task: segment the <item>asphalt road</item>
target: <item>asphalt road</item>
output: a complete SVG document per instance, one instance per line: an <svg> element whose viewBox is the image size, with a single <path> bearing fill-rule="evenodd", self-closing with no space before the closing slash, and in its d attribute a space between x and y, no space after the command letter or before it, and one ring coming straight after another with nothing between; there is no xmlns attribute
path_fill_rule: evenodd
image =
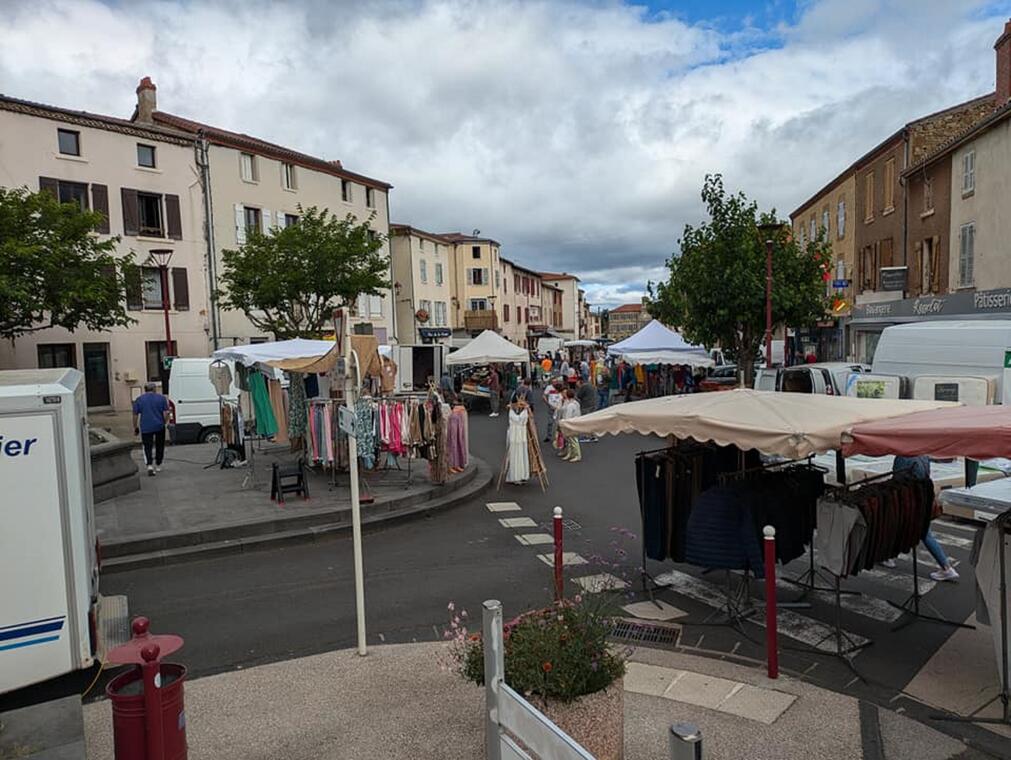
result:
<svg viewBox="0 0 1011 760"><path fill-rule="evenodd" d="M550 531L552 507L560 505L569 521L565 548L591 560L590 565L571 569L572 576L603 572L600 562L618 562L606 570L633 581L632 591L639 589L639 542L620 535L619 527L638 535L640 528L633 467L635 452L660 446L660 440L629 435L583 444L583 462L569 465L547 453L550 485L544 493L536 483L488 491L479 499L445 512L366 533L364 544L368 644L440 639L449 617L447 606L451 601L478 622L483 599L501 599L508 615L549 601L552 570L536 557L551 547L525 546L513 534ZM338 539L111 575L103 578L103 592L128 594L131 613L150 616L153 630L181 634L187 642L178 657L197 676L354 645L356 641L351 542ZM948 626L921 621L893 633L892 623L843 609L841 620L846 632L874 641L853 659L857 675L843 662L788 637L782 638L784 667L822 685L885 704L895 696L954 630ZM658 597L689 613L681 643L711 652L761 659L764 655L763 630L749 621L738 627L720 625L721 613L699 597L664 589ZM974 602L972 583L939 584L926 595L924 608L958 622L971 615ZM470 449L497 468L503 459L506 417L471 416ZM900 568L871 578L862 575L846 582L847 588L864 591L869 598L901 602L912 588L907 569ZM815 632L836 621L831 595L818 595L811 609L796 610ZM969 574L967 542L972 534L966 526L940 529L956 544L947 548ZM499 517L527 516L543 527L516 530L499 525ZM722 579L682 565L676 568L717 590ZM515 501L523 511L493 515L484 504L494 501ZM805 558L782 570L785 575L799 575L807 567ZM649 563L653 575L675 569L671 563ZM781 599L797 598L797 592L784 588ZM921 581L934 568L921 562Z"/></svg>

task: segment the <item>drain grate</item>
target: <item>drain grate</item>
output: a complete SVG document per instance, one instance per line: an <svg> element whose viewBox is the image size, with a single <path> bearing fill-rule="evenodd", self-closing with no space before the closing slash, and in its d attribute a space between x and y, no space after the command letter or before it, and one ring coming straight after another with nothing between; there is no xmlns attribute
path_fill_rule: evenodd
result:
<svg viewBox="0 0 1011 760"><path fill-rule="evenodd" d="M568 518L563 518L562 522L564 530L578 531L582 528L581 524L572 519Z"/></svg>
<svg viewBox="0 0 1011 760"><path fill-rule="evenodd" d="M660 623L644 623L640 621L627 619L617 619L613 626L610 637L623 642L651 646L676 646L679 642L681 630L680 626Z"/></svg>

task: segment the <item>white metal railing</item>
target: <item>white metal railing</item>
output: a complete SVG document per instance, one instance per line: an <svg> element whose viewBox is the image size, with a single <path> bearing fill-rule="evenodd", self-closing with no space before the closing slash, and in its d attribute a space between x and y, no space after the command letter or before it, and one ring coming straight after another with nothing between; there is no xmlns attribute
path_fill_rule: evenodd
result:
<svg viewBox="0 0 1011 760"><path fill-rule="evenodd" d="M536 708L504 682L504 650L502 606L498 600L490 600L483 603L484 670L486 697L486 760L594 760L593 756L565 733Z"/></svg>

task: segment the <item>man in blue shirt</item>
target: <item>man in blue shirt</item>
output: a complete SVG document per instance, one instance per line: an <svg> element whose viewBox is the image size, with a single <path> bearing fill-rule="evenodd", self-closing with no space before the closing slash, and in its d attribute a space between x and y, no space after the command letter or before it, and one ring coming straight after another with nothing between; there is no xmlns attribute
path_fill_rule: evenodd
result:
<svg viewBox="0 0 1011 760"><path fill-rule="evenodd" d="M155 384L149 382L144 385L145 392L133 402L134 432L141 435L148 476L154 476L156 472L160 472L163 459L165 443L165 426L168 419L169 405L166 397L155 391Z"/></svg>

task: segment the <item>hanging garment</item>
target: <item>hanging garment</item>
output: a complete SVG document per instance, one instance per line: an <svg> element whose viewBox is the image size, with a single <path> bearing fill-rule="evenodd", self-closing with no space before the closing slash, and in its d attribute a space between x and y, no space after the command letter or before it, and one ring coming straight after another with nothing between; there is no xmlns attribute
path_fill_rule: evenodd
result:
<svg viewBox="0 0 1011 760"><path fill-rule="evenodd" d="M276 421L277 430L274 436L275 443L289 443L287 412L284 391L279 380L270 379L267 384L270 405Z"/></svg>
<svg viewBox="0 0 1011 760"><path fill-rule="evenodd" d="M319 376L314 373L310 373L303 376L304 392L306 398L316 398L320 396Z"/></svg>
<svg viewBox="0 0 1011 760"><path fill-rule="evenodd" d="M466 469L469 460L468 441L468 420L466 408L457 405L453 410L448 421L447 432L448 440L447 444L449 461L448 466L452 469Z"/></svg>
<svg viewBox="0 0 1011 760"><path fill-rule="evenodd" d="M510 483L525 483L530 476L527 421L529 412L526 408L518 412L510 408L509 415L509 425L507 431L507 464L506 481Z"/></svg>
<svg viewBox="0 0 1011 760"><path fill-rule="evenodd" d="M305 387L304 376L299 373L290 373L289 391L290 395L289 404L290 411L289 415L288 434L294 444L296 440L300 441L307 433L307 400L305 394Z"/></svg>
<svg viewBox="0 0 1011 760"><path fill-rule="evenodd" d="M694 503L687 527L686 561L704 568L749 570L757 577L764 577L764 562L750 507L750 494L738 484L728 486L718 486L703 492Z"/></svg>
<svg viewBox="0 0 1011 760"><path fill-rule="evenodd" d="M255 370L251 370L243 365L236 363L235 366L235 385L240 390L250 392L251 390L249 379L251 375L255 373Z"/></svg>
<svg viewBox="0 0 1011 760"><path fill-rule="evenodd" d="M361 397L355 404L355 413L356 417L355 428L359 458L366 469L374 469L377 451L377 433L372 402Z"/></svg>
<svg viewBox="0 0 1011 760"><path fill-rule="evenodd" d="M867 528L866 522L858 509L842 502L829 498L820 499L817 506L817 532L814 542L814 548L819 564L833 574L842 577L848 576L863 546Z"/></svg>
<svg viewBox="0 0 1011 760"><path fill-rule="evenodd" d="M253 372L248 375L249 391L252 398L257 434L268 437L277 434L278 424L272 408L271 402L264 376L258 372Z"/></svg>
<svg viewBox="0 0 1011 760"><path fill-rule="evenodd" d="M209 366L208 373L210 381L218 396L229 396L232 380L232 374L228 365L223 363L213 363Z"/></svg>

